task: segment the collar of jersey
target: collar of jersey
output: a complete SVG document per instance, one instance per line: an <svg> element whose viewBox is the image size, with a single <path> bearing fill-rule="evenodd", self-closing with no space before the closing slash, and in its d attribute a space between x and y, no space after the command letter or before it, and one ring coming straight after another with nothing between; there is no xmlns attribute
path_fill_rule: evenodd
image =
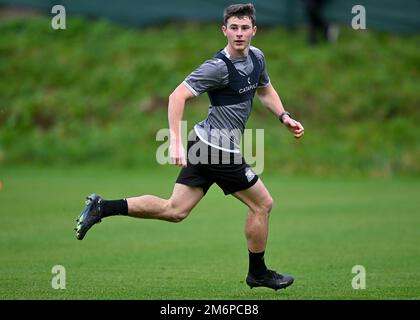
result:
<svg viewBox="0 0 420 320"><path fill-rule="evenodd" d="M244 60L248 58L249 54L247 56L241 57L235 58L237 57L230 57L232 56L228 53L227 48L226 46L223 50L224 55L229 59L240 60ZM249 50L251 50L250 47Z"/></svg>

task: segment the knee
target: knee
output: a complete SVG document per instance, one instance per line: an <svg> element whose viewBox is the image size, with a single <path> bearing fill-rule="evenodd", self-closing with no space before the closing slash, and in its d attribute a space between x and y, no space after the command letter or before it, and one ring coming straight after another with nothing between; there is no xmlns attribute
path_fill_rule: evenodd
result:
<svg viewBox="0 0 420 320"><path fill-rule="evenodd" d="M271 211L273 206L273 200L271 196L269 195L265 197L264 197L261 202L260 202L257 210L261 213L266 214L268 215Z"/></svg>
<svg viewBox="0 0 420 320"><path fill-rule="evenodd" d="M172 222L173 222L177 223L182 221L189 215L189 211L184 210L182 211L174 211L171 217L172 217L171 223Z"/></svg>
<svg viewBox="0 0 420 320"><path fill-rule="evenodd" d="M183 221L189 214L191 210L186 210L177 206L176 207L173 203L169 202L168 206L169 216L169 221L177 223Z"/></svg>

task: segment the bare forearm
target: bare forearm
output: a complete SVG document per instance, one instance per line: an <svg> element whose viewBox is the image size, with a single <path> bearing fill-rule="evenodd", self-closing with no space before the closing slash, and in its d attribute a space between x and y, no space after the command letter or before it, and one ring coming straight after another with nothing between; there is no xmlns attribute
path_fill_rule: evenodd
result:
<svg viewBox="0 0 420 320"><path fill-rule="evenodd" d="M183 115L185 104L187 100L193 97L192 93L182 82L174 91L169 97L168 108L168 118L170 133L170 146L169 150L170 158L171 163L180 166L186 166L186 160L184 148L182 144L181 129L181 123Z"/></svg>
<svg viewBox="0 0 420 320"><path fill-rule="evenodd" d="M258 96L263 104L278 117L285 111L280 99L275 89L270 85L269 86L258 89ZM295 138L300 138L304 133L304 129L301 123L293 119L287 113L281 117L281 121L286 127L289 131L293 132Z"/></svg>
<svg viewBox="0 0 420 320"><path fill-rule="evenodd" d="M194 96L189 89L182 83L172 92L173 93L169 96L168 109L168 119L170 132L171 136L171 140L179 142L181 139L181 132L180 128L186 101L192 98Z"/></svg>
<svg viewBox="0 0 420 320"><path fill-rule="evenodd" d="M170 133L171 140L175 140L180 141L181 137L180 124L182 120L185 104L185 100L179 97L175 94L173 94L169 97L168 110L168 118Z"/></svg>
<svg viewBox="0 0 420 320"><path fill-rule="evenodd" d="M279 96L272 86L271 86L267 88L260 88L262 89L258 91L258 96L261 101L265 107L278 117L281 113L285 111L283 105Z"/></svg>

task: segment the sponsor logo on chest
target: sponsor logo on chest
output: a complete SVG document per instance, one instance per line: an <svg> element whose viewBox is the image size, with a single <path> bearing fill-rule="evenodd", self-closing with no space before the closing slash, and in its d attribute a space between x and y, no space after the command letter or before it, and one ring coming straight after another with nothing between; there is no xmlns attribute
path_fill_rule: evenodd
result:
<svg viewBox="0 0 420 320"><path fill-rule="evenodd" d="M242 94L251 90L256 89L258 84L257 83L251 84L250 80L250 76L249 78L248 76L247 81L249 85L244 87L244 88L239 89L239 94Z"/></svg>

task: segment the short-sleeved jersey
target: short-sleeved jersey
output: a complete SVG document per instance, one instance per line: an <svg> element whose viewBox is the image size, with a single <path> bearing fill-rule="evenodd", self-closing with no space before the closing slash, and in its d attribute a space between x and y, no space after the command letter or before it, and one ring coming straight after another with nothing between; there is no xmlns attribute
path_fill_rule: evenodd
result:
<svg viewBox="0 0 420 320"><path fill-rule="evenodd" d="M213 106L210 103L207 118L195 125L194 129L198 137L204 142L218 149L231 152L240 152L240 140L243 133L252 108L252 99L235 104ZM206 61L189 75L183 82L195 96L217 89L225 88L229 83L229 74L227 65L223 60L216 57ZM252 74L254 67L250 53L246 57L236 58L230 57L225 48L222 53L232 62L238 73L244 76ZM258 87L264 87L269 85L270 81L266 68L265 58L261 50L251 46L250 48L257 58L261 72L258 84Z"/></svg>

